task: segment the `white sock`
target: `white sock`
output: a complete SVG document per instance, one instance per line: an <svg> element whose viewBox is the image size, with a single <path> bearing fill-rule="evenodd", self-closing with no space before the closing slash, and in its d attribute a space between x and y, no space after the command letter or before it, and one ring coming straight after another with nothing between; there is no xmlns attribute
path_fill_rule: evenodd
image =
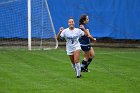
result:
<svg viewBox="0 0 140 93"><path fill-rule="evenodd" d="M75 72L76 72L76 69L75 64L71 63L71 65Z"/></svg>
<svg viewBox="0 0 140 93"><path fill-rule="evenodd" d="M84 67L86 65L81 64L81 67Z"/></svg>
<svg viewBox="0 0 140 93"><path fill-rule="evenodd" d="M80 76L81 70L80 62L76 63L75 63L76 75L79 76Z"/></svg>
<svg viewBox="0 0 140 93"><path fill-rule="evenodd" d="M75 64L71 63L72 68L76 69L75 68Z"/></svg>

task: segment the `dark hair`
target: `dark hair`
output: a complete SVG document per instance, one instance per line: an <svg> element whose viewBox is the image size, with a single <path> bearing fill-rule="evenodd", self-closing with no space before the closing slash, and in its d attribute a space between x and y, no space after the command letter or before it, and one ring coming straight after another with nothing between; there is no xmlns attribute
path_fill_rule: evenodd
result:
<svg viewBox="0 0 140 93"><path fill-rule="evenodd" d="M85 14L81 15L81 16L79 20L79 25L83 25L85 20L87 19L85 18L89 15L86 14Z"/></svg>
<svg viewBox="0 0 140 93"><path fill-rule="evenodd" d="M75 19L73 17L69 17L69 19Z"/></svg>

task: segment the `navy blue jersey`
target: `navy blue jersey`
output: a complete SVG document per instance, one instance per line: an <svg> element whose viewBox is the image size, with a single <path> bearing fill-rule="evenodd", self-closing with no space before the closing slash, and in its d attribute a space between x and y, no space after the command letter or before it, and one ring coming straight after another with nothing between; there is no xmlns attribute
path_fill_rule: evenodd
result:
<svg viewBox="0 0 140 93"><path fill-rule="evenodd" d="M86 46L90 44L90 38L88 38L88 37L84 35L85 36L82 36L79 40L79 41L81 45L82 46ZM84 25L85 29L89 29L89 28L86 24Z"/></svg>

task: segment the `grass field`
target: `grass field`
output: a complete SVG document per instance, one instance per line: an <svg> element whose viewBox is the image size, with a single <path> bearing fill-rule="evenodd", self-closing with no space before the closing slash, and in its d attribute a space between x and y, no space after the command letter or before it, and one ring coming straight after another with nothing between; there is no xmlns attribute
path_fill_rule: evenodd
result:
<svg viewBox="0 0 140 93"><path fill-rule="evenodd" d="M23 51L17 50L19 51L5 50L0 50L0 93L140 93L140 49L124 48L95 48L96 55L94 60L90 66L89 68L91 72L86 73L82 73L83 77L79 79L76 78L75 75L74 71L71 66L69 59L65 52L65 49L60 48L56 50L46 51ZM83 56L81 53L81 61Z"/></svg>

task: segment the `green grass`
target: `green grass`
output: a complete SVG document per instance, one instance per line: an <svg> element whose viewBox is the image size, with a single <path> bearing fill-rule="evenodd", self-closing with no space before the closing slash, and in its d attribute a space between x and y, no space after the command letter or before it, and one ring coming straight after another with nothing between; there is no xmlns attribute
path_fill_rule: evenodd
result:
<svg viewBox="0 0 140 93"><path fill-rule="evenodd" d="M122 48L124 49L116 48L95 48L95 53L96 53L94 61L91 64L89 68L91 72L87 73L82 73L83 77L79 79L75 78L75 74L74 71L71 66L70 61L68 57L65 52L65 49L61 49L46 51L23 51L17 50L19 51L5 50L0 50L0 93L140 93L140 49L134 49ZM81 61L83 57L81 53Z"/></svg>

